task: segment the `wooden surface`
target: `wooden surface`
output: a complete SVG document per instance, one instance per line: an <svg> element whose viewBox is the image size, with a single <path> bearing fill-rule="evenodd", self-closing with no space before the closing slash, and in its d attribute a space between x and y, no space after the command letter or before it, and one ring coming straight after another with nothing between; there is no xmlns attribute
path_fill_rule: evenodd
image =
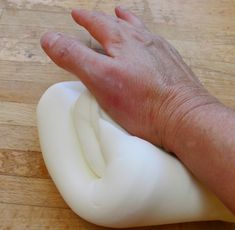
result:
<svg viewBox="0 0 235 230"><path fill-rule="evenodd" d="M57 191L44 165L39 146L36 124L35 109L38 101L43 92L51 85L56 82L77 79L50 62L40 48L39 43L40 36L45 32L51 30L60 31L76 35L87 44L91 44L91 37L75 24L70 17L70 10L74 7L101 10L112 14L114 6L121 3L125 4L144 20L152 31L165 37L177 48L210 92L218 97L227 105L235 108L235 0L140 0L122 1L98 0L94 1L72 0L0 0L0 229L82 229L91 230L103 228L90 224L81 219L70 210ZM146 228L151 229L166 230L187 229L191 230L200 229L235 229L235 225L221 222L205 222L203 223L192 223Z"/></svg>

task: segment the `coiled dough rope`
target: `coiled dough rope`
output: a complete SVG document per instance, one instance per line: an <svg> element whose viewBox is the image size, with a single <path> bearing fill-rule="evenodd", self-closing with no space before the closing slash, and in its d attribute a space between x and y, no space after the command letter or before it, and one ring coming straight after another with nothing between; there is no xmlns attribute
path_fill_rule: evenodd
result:
<svg viewBox="0 0 235 230"><path fill-rule="evenodd" d="M51 176L60 193L73 211L83 218L98 225L116 228L154 225L192 221L213 220L235 221L234 217L217 198L196 181L193 177L177 159L149 143L126 132L107 116L100 108L93 97L80 82L62 82L54 85L47 90L41 98L37 108L38 127L41 147L45 162Z"/></svg>

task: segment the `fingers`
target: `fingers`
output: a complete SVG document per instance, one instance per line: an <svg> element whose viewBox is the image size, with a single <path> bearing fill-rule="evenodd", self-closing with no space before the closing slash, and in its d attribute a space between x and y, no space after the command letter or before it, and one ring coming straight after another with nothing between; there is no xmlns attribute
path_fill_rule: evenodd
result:
<svg viewBox="0 0 235 230"><path fill-rule="evenodd" d="M77 10L77 9L72 11L72 16L75 21L80 25L84 27L106 50L109 45L115 43L120 43L122 39L119 28L118 24L112 16L106 15L102 13L95 12L91 12L86 10Z"/></svg>
<svg viewBox="0 0 235 230"><path fill-rule="evenodd" d="M141 20L131 12L125 8L121 6L119 6L115 8L115 12L117 17L122 19L126 21L136 27L142 28L146 28L145 27Z"/></svg>
<svg viewBox="0 0 235 230"><path fill-rule="evenodd" d="M105 67L110 63L109 57L101 54L99 54L87 47L81 43L76 39L59 33L49 32L44 35L41 39L41 43L42 47L47 54L56 64L65 69L73 73L79 77L87 86L89 88L90 84L95 81L93 78L98 75L102 76L102 72Z"/></svg>

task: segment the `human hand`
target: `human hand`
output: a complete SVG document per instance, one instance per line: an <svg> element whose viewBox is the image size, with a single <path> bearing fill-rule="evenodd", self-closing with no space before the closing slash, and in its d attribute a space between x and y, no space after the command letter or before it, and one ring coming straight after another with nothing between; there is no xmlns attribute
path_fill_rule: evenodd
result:
<svg viewBox="0 0 235 230"><path fill-rule="evenodd" d="M101 44L105 51L105 55L98 53L82 44L77 38L70 37L62 34L49 32L42 37L41 42L43 48L50 58L58 65L76 75L83 82L96 98L101 107L116 121L129 132L134 135L141 137L170 151L174 152L174 142L177 141L177 131L188 115L193 113L204 106L213 103L217 103L216 99L206 91L175 49L165 40L158 36L151 34L144 25L134 14L127 10L117 6L115 12L117 17L110 16L103 13L91 12L84 10L73 10L72 15L75 21L82 26Z"/></svg>

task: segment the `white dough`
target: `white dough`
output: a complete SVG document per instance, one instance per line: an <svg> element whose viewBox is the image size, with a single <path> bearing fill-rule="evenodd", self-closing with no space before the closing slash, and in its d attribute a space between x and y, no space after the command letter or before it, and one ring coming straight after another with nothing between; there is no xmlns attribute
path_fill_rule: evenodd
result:
<svg viewBox="0 0 235 230"><path fill-rule="evenodd" d="M37 108L38 128L42 152L46 165L53 180L64 199L74 212L83 218L95 224L110 227L130 227L205 220L214 220L235 221L234 217L217 198L200 185L177 159L142 139L130 135L109 118L100 108L93 97L80 82L62 82L54 85L48 89L42 97Z"/></svg>

